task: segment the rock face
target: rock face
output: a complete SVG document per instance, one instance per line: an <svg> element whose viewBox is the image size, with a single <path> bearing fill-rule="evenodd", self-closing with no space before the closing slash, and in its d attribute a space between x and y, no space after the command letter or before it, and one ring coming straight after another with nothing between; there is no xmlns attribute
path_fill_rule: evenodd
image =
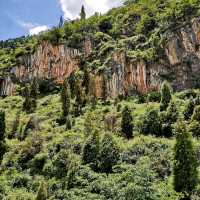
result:
<svg viewBox="0 0 200 200"><path fill-rule="evenodd" d="M69 48L64 45L59 45L55 46L47 42L44 42L38 46L34 54L21 57L19 65L10 69L5 73L3 70L3 77L1 80L0 85L1 91L1 95L11 95L15 87L13 83L18 83L27 82L31 80L35 77L39 79L49 79L59 83L63 82L64 78L70 75L73 71L77 69L79 65L79 54L80 54L78 50Z"/></svg>
<svg viewBox="0 0 200 200"><path fill-rule="evenodd" d="M162 82L166 79L171 82L172 87L176 90L181 90L187 88L196 87L200 87L200 18L194 18L191 22L172 32L169 37L166 45L164 57L158 61L153 63L152 62L148 63L142 60L138 61L131 61L127 58L125 53L121 52L117 52L113 54L112 62L104 72L99 74L93 75L91 84L93 93L98 97L102 95L105 89L108 96L112 97L116 97L120 95L128 95L135 90L140 92L145 93L152 90L159 90ZM106 87L103 87L104 82L106 82Z"/></svg>
<svg viewBox="0 0 200 200"><path fill-rule="evenodd" d="M168 41L165 48L165 55L156 62L146 62L142 60L132 61L127 57L125 52L117 52L113 53L112 58L105 70L94 74L90 74L90 93L97 97L101 97L105 95L108 97L116 97L120 95L128 95L135 91L143 93L153 90L158 90L163 80L166 79L171 82L173 88L177 90L198 86L200 85L200 18L195 18L189 23L178 28L169 34ZM41 79L50 79L58 83L63 82L64 78L68 76L80 66L80 52L76 49L70 49L63 44L54 46L49 43L45 42L40 44L34 54L25 56L19 59L21 64L6 71L5 70L1 71L2 77L0 80L0 95L11 95L15 88L15 83L26 82L30 80L34 77ZM86 57L90 55L92 51L92 44L89 38L86 38L83 50Z"/></svg>

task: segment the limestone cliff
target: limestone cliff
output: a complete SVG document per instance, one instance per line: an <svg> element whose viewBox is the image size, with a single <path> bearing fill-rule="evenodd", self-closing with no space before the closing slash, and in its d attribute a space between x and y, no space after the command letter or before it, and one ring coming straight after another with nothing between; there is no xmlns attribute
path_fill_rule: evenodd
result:
<svg viewBox="0 0 200 200"><path fill-rule="evenodd" d="M199 86L200 82L200 18L195 18L189 23L169 33L168 40L165 49L165 53L164 57L155 62L146 62L142 60L136 61L132 61L128 59L125 53L121 52L117 52L113 54L112 63L108 67L103 74L96 74L93 78L93 84L91 84L94 88L93 90L96 96L101 96L102 92L102 88L103 80L106 76L106 87L108 96L112 97L116 97L120 95L126 95L130 94L131 90L136 90L143 93L153 90L158 90L160 87L162 82L166 79L171 82L172 87L176 90L195 87Z"/></svg>
<svg viewBox="0 0 200 200"><path fill-rule="evenodd" d="M43 43L39 45L33 55L28 55L24 56L19 59L19 65L15 67L9 68L6 70L2 70L1 73L3 78L1 78L0 87L1 91L1 95L11 95L14 90L16 83L28 82L34 78L32 77L36 77L39 79L50 79L56 82L56 83L60 83L75 70L78 68L79 58L79 50L69 48L62 44L56 46L51 44L47 42L43 42Z"/></svg>
<svg viewBox="0 0 200 200"><path fill-rule="evenodd" d="M120 95L129 95L133 89L143 93L152 90L158 90L163 80L166 79L170 81L174 89L180 90L180 89L193 87L199 84L200 68L200 18L195 18L190 22L174 30L169 32L168 40L165 49L165 55L156 62L146 62L142 60L133 61L128 58L125 52L121 51L117 51L113 53L111 60L106 67L105 70L90 74L90 93L101 98L105 89L108 97L116 97ZM8 95L12 94L15 88L15 84L29 81L34 77L41 79L50 79L58 83L60 83L68 76L80 66L80 51L83 51L85 56L88 57L92 51L92 43L90 39L86 39L82 50L72 49L62 44L55 46L47 42L44 42L38 46L34 54L21 57L19 64L20 65L1 71L0 90L0 95Z"/></svg>

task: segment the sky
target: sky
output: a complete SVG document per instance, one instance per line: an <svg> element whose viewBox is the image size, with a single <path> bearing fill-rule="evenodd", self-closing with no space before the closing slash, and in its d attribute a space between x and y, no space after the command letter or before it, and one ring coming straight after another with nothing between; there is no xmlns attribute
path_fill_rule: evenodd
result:
<svg viewBox="0 0 200 200"><path fill-rule="evenodd" d="M87 16L90 16L96 12L105 13L110 9L121 5L123 0L0 0L0 40L6 40L6 39L19 37L25 35L33 35L58 25L61 14L65 19L72 19L77 18L80 12L82 4L84 5L86 10Z"/></svg>

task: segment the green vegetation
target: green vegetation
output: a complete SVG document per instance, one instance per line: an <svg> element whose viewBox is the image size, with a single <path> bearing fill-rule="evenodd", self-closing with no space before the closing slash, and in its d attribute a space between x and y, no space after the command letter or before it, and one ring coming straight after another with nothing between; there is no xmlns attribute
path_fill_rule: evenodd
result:
<svg viewBox="0 0 200 200"><path fill-rule="evenodd" d="M175 146L174 165L174 172L173 170L174 178L174 187L177 192L181 192L185 195L187 196L189 195L190 196L192 192L196 188L198 181L198 169L197 171L198 163L197 156L194 148L193 145L190 133L188 133L188 132L184 123L185 122L180 122L177 124L176 131L176 142Z"/></svg>
<svg viewBox="0 0 200 200"><path fill-rule="evenodd" d="M6 129L5 124L5 112L1 111L0 114L0 164L2 161L4 153L5 155L6 149L5 134L5 127Z"/></svg>
<svg viewBox="0 0 200 200"><path fill-rule="evenodd" d="M161 102L160 109L161 111L165 111L167 108L171 100L171 90L168 83L166 82L164 82L161 87Z"/></svg>
<svg viewBox="0 0 200 200"><path fill-rule="evenodd" d="M132 118L130 109L127 106L123 109L122 114L122 119L121 126L121 130L124 136L129 139L132 137L133 133L133 118Z"/></svg>
<svg viewBox="0 0 200 200"><path fill-rule="evenodd" d="M199 14L199 2L195 0L127 0L123 6L111 10L105 15L96 14L88 18L87 17L83 6L80 15L81 19L63 23L61 18L60 26L36 36L26 37L0 42L0 68L13 66L20 62L21 56L32 54L38 44L49 41L53 45L61 44L80 51L80 68L65 79L63 85L52 92L49 81L34 78L33 82L21 86L16 96L0 97L0 151L0 199L41 200L47 199L94 200L177 200L189 197L192 200L200 199L200 183L198 177L200 137L200 89L190 90L174 93L167 81L163 82L160 92L154 91L143 95L139 94L111 99L106 87L111 67L113 63L112 57L115 52L123 52L130 61L144 60L151 63L164 56L163 49L169 32L193 17ZM105 71L102 81L102 99L90 95L90 74L99 73ZM83 53L84 41L89 38L92 42L92 51L88 56Z"/></svg>
<svg viewBox="0 0 200 200"><path fill-rule="evenodd" d="M131 97L125 100L110 100L105 102L101 100L96 100L95 106L89 102L82 108L82 112L77 118L71 110L70 115L70 129L66 128L68 123L61 125L57 123L62 111L62 103L60 100L60 93L56 94L38 95L37 102L37 106L32 113L26 112L22 110L25 97L13 96L0 99L0 108L6 112L6 128L5 135L8 148L3 158L1 172L1 195L9 199L15 198L28 199L44 198L51 199L109 199L128 199L133 196L136 199L171 199L177 200L187 192L191 192L191 198L198 195L198 189L199 183L196 181L195 187L188 191L186 189L176 192L172 180L175 175L176 167L172 172L176 151L174 151L175 138L172 133L169 138L167 133L163 127L163 121L173 127L177 120L178 116L183 117L184 109L188 102L181 99L184 93L172 94L173 99L165 113L159 111L160 104L156 102L138 103L138 97ZM129 123L134 123L133 130L134 136L126 140L126 136L122 132L122 126L123 110L127 111L128 106ZM191 127L195 121L187 120L184 124L191 124L187 127L191 132L197 129ZM186 167L197 166L192 164L193 157L187 158L192 162L184 162ZM76 97L70 97L70 106L73 106ZM180 180L184 180L189 183L190 179L188 174L188 179L181 175ZM178 139L177 133L179 129L180 135L185 134L180 127L176 132L175 136ZM199 147L200 143L196 138L193 142L195 146ZM183 148L180 152L188 151L188 148ZM190 151L194 151L198 153L198 149L194 148ZM184 138L180 136L179 139L184 142ZM198 89L194 94L199 94ZM184 168L178 167L181 171ZM178 149L177 144L175 149Z"/></svg>

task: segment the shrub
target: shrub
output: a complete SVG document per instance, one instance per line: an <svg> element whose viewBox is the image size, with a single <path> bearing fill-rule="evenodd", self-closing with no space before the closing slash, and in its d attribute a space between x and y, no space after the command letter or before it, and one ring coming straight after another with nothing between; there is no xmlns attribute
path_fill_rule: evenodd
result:
<svg viewBox="0 0 200 200"><path fill-rule="evenodd" d="M32 100L30 94L30 87L26 85L23 92L24 94L25 99L23 103L23 110L27 112L27 113L31 113L33 111L32 106Z"/></svg>
<svg viewBox="0 0 200 200"><path fill-rule="evenodd" d="M127 106L123 109L122 114L121 129L122 132L124 136L128 139L130 139L133 135L133 119L131 113L131 111Z"/></svg>
<svg viewBox="0 0 200 200"><path fill-rule="evenodd" d="M153 30L156 26L156 21L154 17L150 17L149 15L143 15L140 22L138 24L136 28L137 33L140 33L147 34Z"/></svg>
<svg viewBox="0 0 200 200"><path fill-rule="evenodd" d="M166 81L164 82L163 83L161 87L161 96L160 109L161 111L165 111L167 108L170 102L172 97L171 96L171 90L169 85Z"/></svg>
<svg viewBox="0 0 200 200"><path fill-rule="evenodd" d="M36 195L36 200L47 200L47 188L46 184L42 181L38 190L37 197Z"/></svg>
<svg viewBox="0 0 200 200"><path fill-rule="evenodd" d="M109 33L109 32L112 28L112 20L110 16L106 16L104 17L103 17L99 23L99 28L101 32L105 33Z"/></svg>
<svg viewBox="0 0 200 200"><path fill-rule="evenodd" d="M62 149L57 155L55 155L52 162L54 170L54 174L57 178L61 178L67 176L68 171L71 161L70 152L65 150L66 149Z"/></svg>
<svg viewBox="0 0 200 200"><path fill-rule="evenodd" d="M8 139L12 139L17 137L18 127L19 129L20 117L20 112L17 112L15 117L15 121L14 119L12 126L12 129L8 136Z"/></svg>
<svg viewBox="0 0 200 200"><path fill-rule="evenodd" d="M148 94L147 98L148 102L160 102L161 98L161 96L160 92L154 91L153 91L149 93Z"/></svg>
<svg viewBox="0 0 200 200"><path fill-rule="evenodd" d="M174 188L177 192L181 192L185 194L186 195L191 194L191 193L195 188L197 184L198 180L198 170L197 172L198 162L197 157L193 144L191 134L187 131L186 126L184 122L178 122L175 128L176 139L176 143L174 149L174 169L173 167L174 181L173 179Z"/></svg>
<svg viewBox="0 0 200 200"><path fill-rule="evenodd" d="M17 174L12 181L12 187L17 188L21 188L23 187L28 189L30 187L31 183L31 177L25 174L19 174L21 175Z"/></svg>
<svg viewBox="0 0 200 200"><path fill-rule="evenodd" d="M189 130L189 132L191 132L193 136L199 138L200 136L200 123L199 122L195 120L196 121L191 121L191 123L190 123L188 128Z"/></svg>
<svg viewBox="0 0 200 200"><path fill-rule="evenodd" d="M91 164L89 165L93 168L92 169L96 170L97 168L98 163L99 147L99 136L97 132L94 132L92 136L88 138L88 139L84 145L82 153L82 158L83 164Z"/></svg>
<svg viewBox="0 0 200 200"><path fill-rule="evenodd" d="M28 167L29 163L30 160L34 158L34 156L40 152L42 148L42 139L38 136L36 135L31 138L27 138L26 142L24 144L20 150L19 156L18 158L18 162L20 166L22 169L26 169Z"/></svg>
<svg viewBox="0 0 200 200"><path fill-rule="evenodd" d="M30 167L30 173L33 175L37 174L41 174L42 171L45 163L47 159L47 155L43 153L39 154L38 154L31 160Z"/></svg>
<svg viewBox="0 0 200 200"><path fill-rule="evenodd" d="M177 109L176 105L174 101L171 101L167 109L166 114L166 118L167 122L171 123L171 124L176 122L179 116L179 113Z"/></svg>
<svg viewBox="0 0 200 200"><path fill-rule="evenodd" d="M4 155L6 151L6 147L5 134L5 130L6 126L5 121L5 113L4 111L0 111L0 165L1 163L3 158L3 154Z"/></svg>
<svg viewBox="0 0 200 200"><path fill-rule="evenodd" d="M193 113L191 120L193 121L197 120L195 121L200 121L200 106L196 106Z"/></svg>
<svg viewBox="0 0 200 200"><path fill-rule="evenodd" d="M193 98L190 98L189 102L187 104L183 113L184 117L185 120L189 120L191 117L193 113L195 106L195 104Z"/></svg>
<svg viewBox="0 0 200 200"><path fill-rule="evenodd" d="M140 128L140 132L146 135L149 134L155 135L157 136L161 136L161 123L159 113L160 112L156 109L152 109L152 108L148 110L145 114L142 120L142 123Z"/></svg>
<svg viewBox="0 0 200 200"><path fill-rule="evenodd" d="M112 172L112 167L117 164L117 163L119 159L119 150L113 139L113 137L109 134L105 134L101 142L99 156L99 168L101 172L110 173Z"/></svg>

